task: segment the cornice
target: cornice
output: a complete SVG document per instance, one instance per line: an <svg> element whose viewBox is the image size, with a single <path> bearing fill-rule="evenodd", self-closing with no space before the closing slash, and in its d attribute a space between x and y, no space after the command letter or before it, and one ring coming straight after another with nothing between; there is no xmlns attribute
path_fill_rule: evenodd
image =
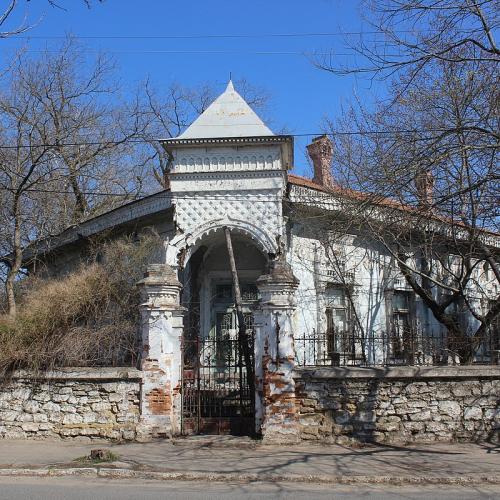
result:
<svg viewBox="0 0 500 500"><path fill-rule="evenodd" d="M280 169L278 170L249 170L243 171L239 170L231 171L208 171L186 172L172 172L168 175L172 181L208 180L213 179L217 180L224 179L234 179L265 178L272 178L279 177L284 178L285 174L284 170Z"/></svg>
<svg viewBox="0 0 500 500"><path fill-rule="evenodd" d="M293 143L293 136L287 135L276 135L274 136L235 137L209 138L175 139L177 138L160 140L160 142L166 146L201 146L201 147L212 144L223 145L272 144Z"/></svg>

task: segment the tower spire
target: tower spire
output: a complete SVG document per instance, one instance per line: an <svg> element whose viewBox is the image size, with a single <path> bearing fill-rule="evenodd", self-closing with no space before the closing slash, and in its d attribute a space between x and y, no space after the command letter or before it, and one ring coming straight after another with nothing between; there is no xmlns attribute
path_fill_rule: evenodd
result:
<svg viewBox="0 0 500 500"><path fill-rule="evenodd" d="M177 139L210 138L235 137L253 137L270 136L274 135L271 130L267 127L235 89L232 80L229 81L225 90Z"/></svg>

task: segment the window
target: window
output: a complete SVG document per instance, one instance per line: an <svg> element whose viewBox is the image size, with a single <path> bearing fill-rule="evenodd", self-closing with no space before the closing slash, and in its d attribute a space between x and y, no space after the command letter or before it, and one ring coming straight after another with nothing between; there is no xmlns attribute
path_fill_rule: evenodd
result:
<svg viewBox="0 0 500 500"><path fill-rule="evenodd" d="M395 290L392 297L392 328L390 342L390 350L392 357L404 359L408 361L408 356L412 356L413 346L413 335L412 326L413 322L412 313L412 303L413 297L411 292Z"/></svg>
<svg viewBox="0 0 500 500"><path fill-rule="evenodd" d="M210 365L210 364L219 370L223 370L227 366L234 365L235 351L235 319L234 314L231 310L230 312L221 312L216 314L216 335L210 344L211 349L207 349L209 356L206 356L210 359L205 364Z"/></svg>
<svg viewBox="0 0 500 500"><path fill-rule="evenodd" d="M254 284L242 284L241 289L241 291L242 301L247 302L252 302L258 300L258 289L256 285Z"/></svg>
<svg viewBox="0 0 500 500"><path fill-rule="evenodd" d="M232 302L234 299L233 288L233 284L217 284L215 293L217 301L228 302ZM245 283L241 283L240 288L242 300L244 302L253 302L258 300L258 290L256 284Z"/></svg>
<svg viewBox="0 0 500 500"><path fill-rule="evenodd" d="M330 286L326 288L326 321L327 349L329 357L333 357L334 353L353 353L354 339L350 327L350 312L348 296L348 290L342 285Z"/></svg>
<svg viewBox="0 0 500 500"><path fill-rule="evenodd" d="M488 330L489 337L490 351L490 360L498 364L500 360L500 313L493 320ZM496 305L496 301L492 300L489 303L489 308L491 309Z"/></svg>
<svg viewBox="0 0 500 500"><path fill-rule="evenodd" d="M490 279L489 272L489 264L488 262L484 262L483 267L484 278L487 283Z"/></svg>
<svg viewBox="0 0 500 500"><path fill-rule="evenodd" d="M209 360L204 362L208 364L212 363L216 368L221 369L225 367L231 366L236 369L241 361L242 352L240 350L240 343L238 321L236 311L234 309L224 312L220 312L216 313L216 325L215 338L212 338L208 345L210 345L212 349L206 349L204 353ZM254 318L252 313L243 313L248 345L251 353L253 351Z"/></svg>
<svg viewBox="0 0 500 500"><path fill-rule="evenodd" d="M233 297L233 288L231 284L219 284L217 285L216 286L216 299L219 300L228 301L232 301Z"/></svg>
<svg viewBox="0 0 500 500"><path fill-rule="evenodd" d="M246 331L247 335L253 335L254 331L254 318L252 313L244 313L244 320L246 328Z"/></svg>

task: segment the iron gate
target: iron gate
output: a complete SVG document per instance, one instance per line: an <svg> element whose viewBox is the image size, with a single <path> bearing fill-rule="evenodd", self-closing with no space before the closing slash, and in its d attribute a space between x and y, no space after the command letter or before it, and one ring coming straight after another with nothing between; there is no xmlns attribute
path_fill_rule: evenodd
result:
<svg viewBox="0 0 500 500"><path fill-rule="evenodd" d="M216 434L253 435L255 426L254 417L254 396L248 374L253 377L254 369L254 343L253 330L248 328L244 346L237 335L226 332L222 329L218 331L223 333L204 338L184 339L182 347L182 431L184 435L197 434ZM245 365L245 358L243 350L246 346L251 356L251 366L249 371Z"/></svg>

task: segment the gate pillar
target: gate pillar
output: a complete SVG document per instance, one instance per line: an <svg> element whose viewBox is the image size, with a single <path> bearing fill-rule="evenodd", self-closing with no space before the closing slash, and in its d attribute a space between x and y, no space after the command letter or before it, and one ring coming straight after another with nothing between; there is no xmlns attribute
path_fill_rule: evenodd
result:
<svg viewBox="0 0 500 500"><path fill-rule="evenodd" d="M141 319L142 348L141 369L143 373L141 392L141 418L137 430L137 440L147 440L153 437L165 437L180 434L180 403L179 386L180 382L181 340L183 325L183 309L180 305L180 291L183 285L178 281L175 271L167 264L155 264L148 266L144 279L138 282L141 295L140 315Z"/></svg>
<svg viewBox="0 0 500 500"><path fill-rule="evenodd" d="M294 294L299 284L283 254L271 263L270 273L258 278L257 284L261 297L260 305L254 315L256 334L255 338L256 400L256 420L257 430L261 432L264 442L295 442L299 441L295 397L295 386L293 375L295 364L295 353L293 331L293 317L296 306Z"/></svg>

